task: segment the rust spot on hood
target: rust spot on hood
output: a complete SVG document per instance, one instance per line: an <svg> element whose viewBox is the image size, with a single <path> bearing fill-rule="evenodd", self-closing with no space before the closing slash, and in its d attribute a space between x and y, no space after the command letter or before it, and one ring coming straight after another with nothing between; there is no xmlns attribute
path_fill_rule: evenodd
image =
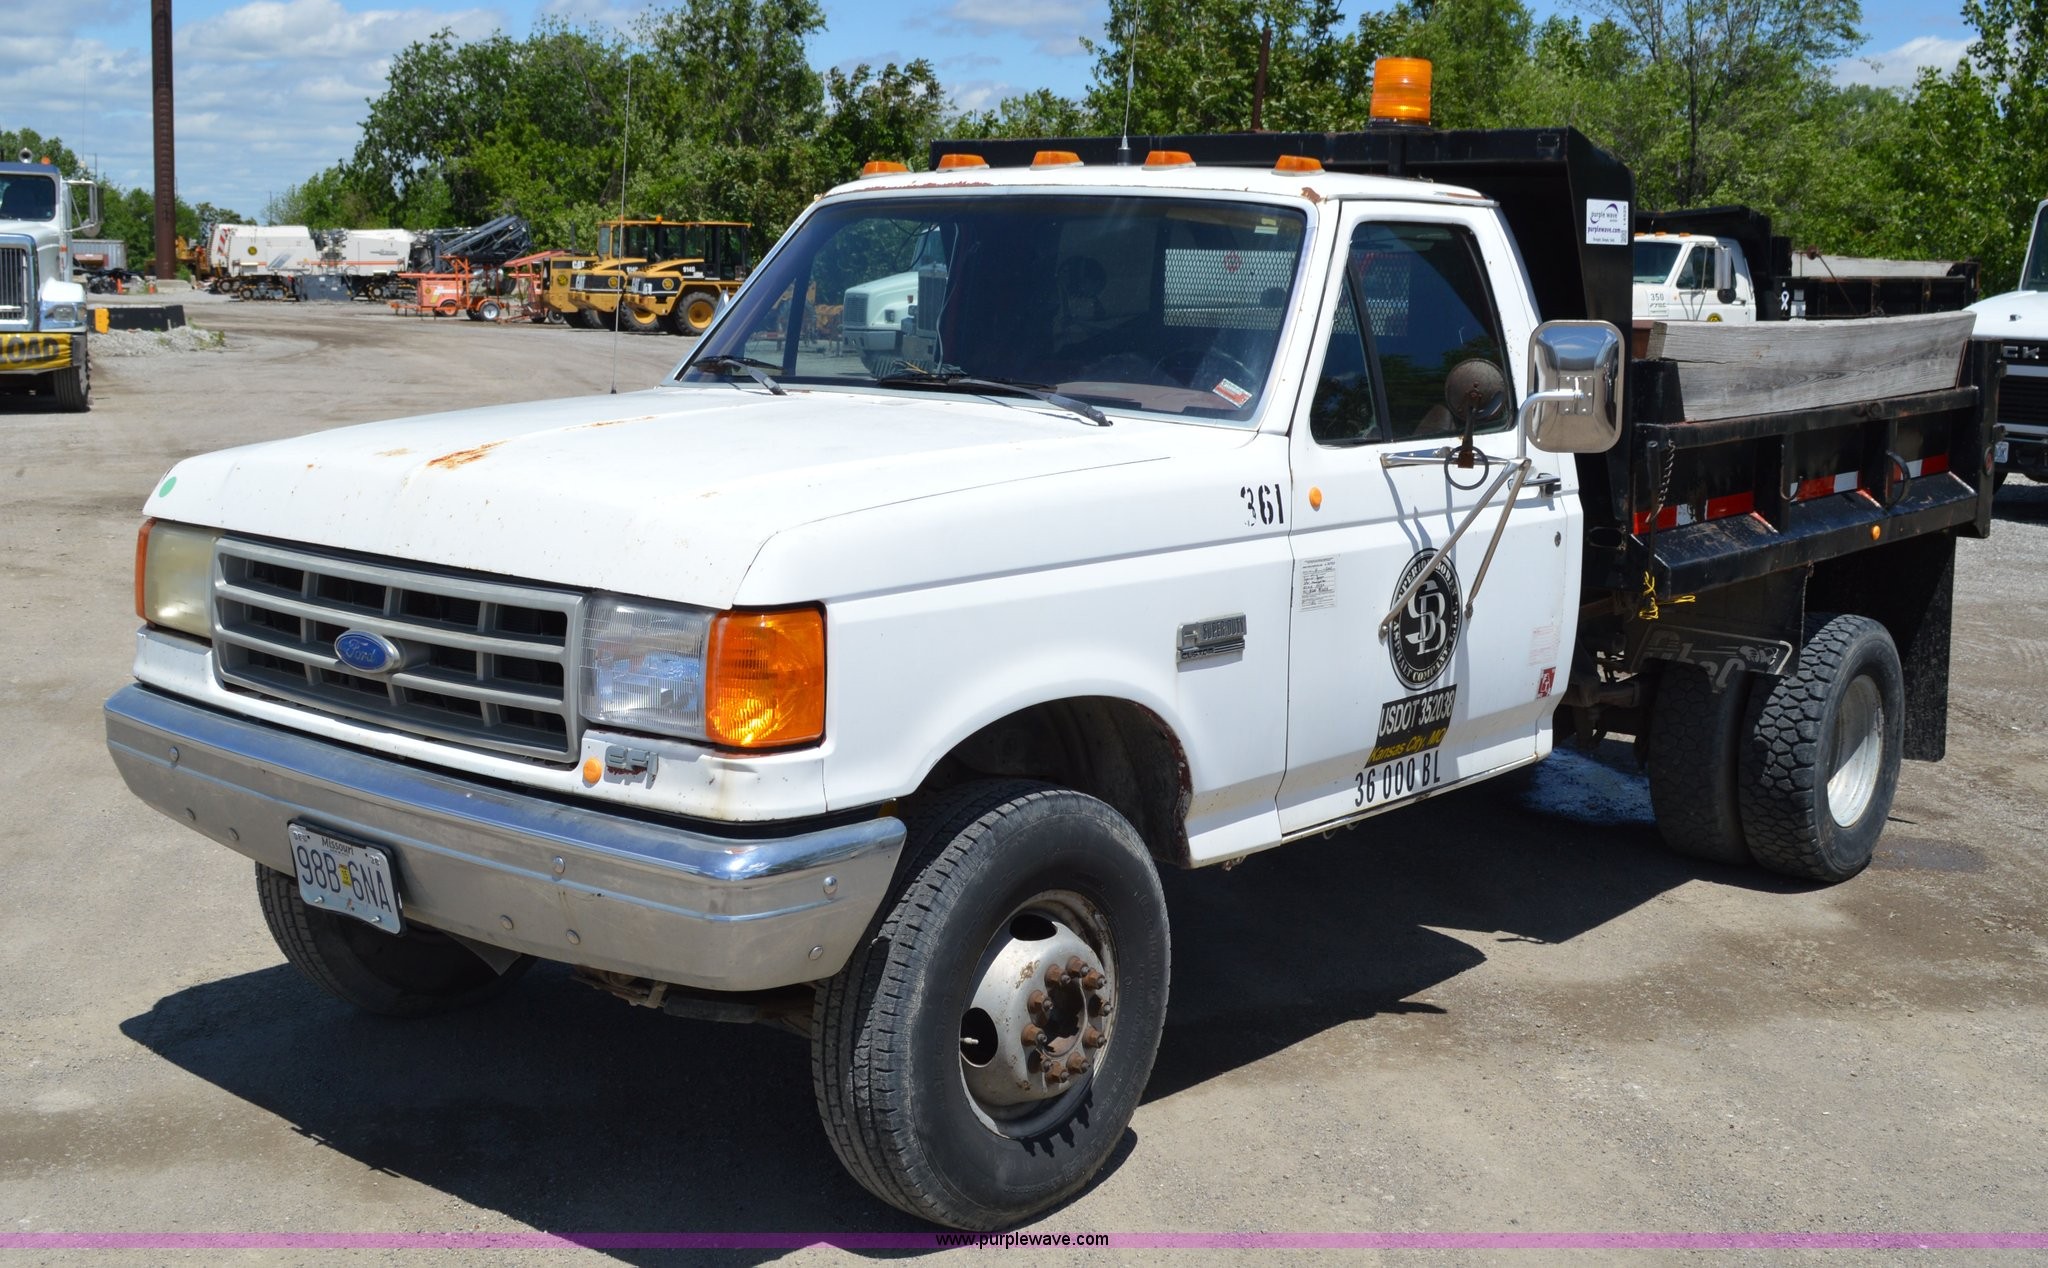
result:
<svg viewBox="0 0 2048 1268"><path fill-rule="evenodd" d="M500 441L487 443L470 449L461 450L442 455L428 461L427 466L444 469L453 469L482 459L505 442Z"/></svg>
<svg viewBox="0 0 2048 1268"><path fill-rule="evenodd" d="M396 457L409 455L412 451L408 448L400 447L382 451L378 451L375 456L386 457Z"/></svg>
<svg viewBox="0 0 2048 1268"><path fill-rule="evenodd" d="M578 425L569 430L595 429L619 425L625 423L641 421L652 421L656 416L652 414L596 421Z"/></svg>
<svg viewBox="0 0 2048 1268"><path fill-rule="evenodd" d="M1323 199L1323 195L1318 191L1312 187L1304 186L1300 195L1312 204L1319 204Z"/></svg>

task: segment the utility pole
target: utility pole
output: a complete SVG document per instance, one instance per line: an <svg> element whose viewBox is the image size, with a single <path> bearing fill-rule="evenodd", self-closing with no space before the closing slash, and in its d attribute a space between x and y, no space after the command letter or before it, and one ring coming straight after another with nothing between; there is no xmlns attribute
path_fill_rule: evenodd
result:
<svg viewBox="0 0 2048 1268"><path fill-rule="evenodd" d="M171 0L151 0L154 162L154 274L161 279L176 278L178 264L175 247L175 195Z"/></svg>

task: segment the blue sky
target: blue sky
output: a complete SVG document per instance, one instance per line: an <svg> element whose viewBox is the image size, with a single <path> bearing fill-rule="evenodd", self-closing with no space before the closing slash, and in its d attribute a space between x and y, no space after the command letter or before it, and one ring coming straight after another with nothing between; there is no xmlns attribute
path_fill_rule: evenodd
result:
<svg viewBox="0 0 2048 1268"><path fill-rule="evenodd" d="M648 6L640 0L173 0L177 77L178 183L181 194L257 215L270 196L352 152L366 98L382 91L392 54L444 24L469 37L500 29L520 35L542 16L623 27ZM150 185L148 0L4 0L9 19L0 26L0 123L60 136L123 185ZM959 108L976 108L1036 86L1077 95L1089 82L1092 64L1076 37L1100 35L1108 4L1101 0L825 0L829 28L810 45L818 66L930 59ZM1909 84L1919 65L1952 65L1970 38L1955 0L1936 6L1877 0L1864 6L1864 49L1835 69L1839 80L1896 85ZM1534 2L1538 14L1597 15L1597 1ZM1347 16L1379 3L1348 0Z"/></svg>

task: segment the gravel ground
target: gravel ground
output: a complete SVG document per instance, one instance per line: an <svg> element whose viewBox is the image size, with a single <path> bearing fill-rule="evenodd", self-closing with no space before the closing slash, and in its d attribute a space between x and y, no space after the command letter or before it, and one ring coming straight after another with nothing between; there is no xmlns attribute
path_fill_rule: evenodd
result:
<svg viewBox="0 0 2048 1268"><path fill-rule="evenodd" d="M2015 480L2000 497L1994 537L1961 544L1949 760L1909 766L1875 867L1831 890L1673 858L1655 847L1642 782L1618 744L1221 870L1167 877L1175 945L1173 1006L1156 1073L1129 1138L1097 1185L1036 1228L1072 1231L2040 1231L2048 1187L2047 864L2037 810L2048 793L2048 488ZM227 303L183 295L191 321L228 335L219 351L104 360L90 416L0 412L0 587L7 665L0 673L0 747L15 824L0 861L0 1231L913 1230L842 1174L813 1118L803 1042L772 1031L681 1021L630 1009L544 970L484 1010L407 1025L354 1016L288 970L259 922L247 863L142 808L122 787L102 749L98 705L127 675L132 537L143 492L178 456L367 418L591 390L651 383L687 345L669 338L400 319L365 307ZM662 1251L591 1251L580 1258L665 1262ZM241 1258L289 1263L302 1253L250 1251ZM1482 1252L1440 1251L1439 1262L1488 1260ZM475 1252L479 1264L542 1253Z"/></svg>

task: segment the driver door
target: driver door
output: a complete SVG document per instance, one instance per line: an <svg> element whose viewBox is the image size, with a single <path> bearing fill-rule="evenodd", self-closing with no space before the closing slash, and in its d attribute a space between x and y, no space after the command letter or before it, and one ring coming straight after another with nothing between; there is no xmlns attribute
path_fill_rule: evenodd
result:
<svg viewBox="0 0 2048 1268"><path fill-rule="evenodd" d="M1507 312L1498 309L1487 279L1521 269L1497 219L1486 209L1376 203L1349 207L1317 327L1315 361L1291 428L1294 607L1290 629L1289 764L1278 799L1283 832L1294 835L1390 808L1450 784L1545 754L1579 568L1571 466L1539 453L1537 470L1560 477L1557 484L1523 486L1488 565L1484 562L1513 479L1502 484L1440 565L1423 576L1428 561L1521 453L1513 423L1534 315L1518 292ZM1470 383L1474 361L1488 362L1504 389L1500 402L1475 422L1476 462L1464 470L1435 456L1459 442L1459 425L1444 396L1455 369Z"/></svg>

